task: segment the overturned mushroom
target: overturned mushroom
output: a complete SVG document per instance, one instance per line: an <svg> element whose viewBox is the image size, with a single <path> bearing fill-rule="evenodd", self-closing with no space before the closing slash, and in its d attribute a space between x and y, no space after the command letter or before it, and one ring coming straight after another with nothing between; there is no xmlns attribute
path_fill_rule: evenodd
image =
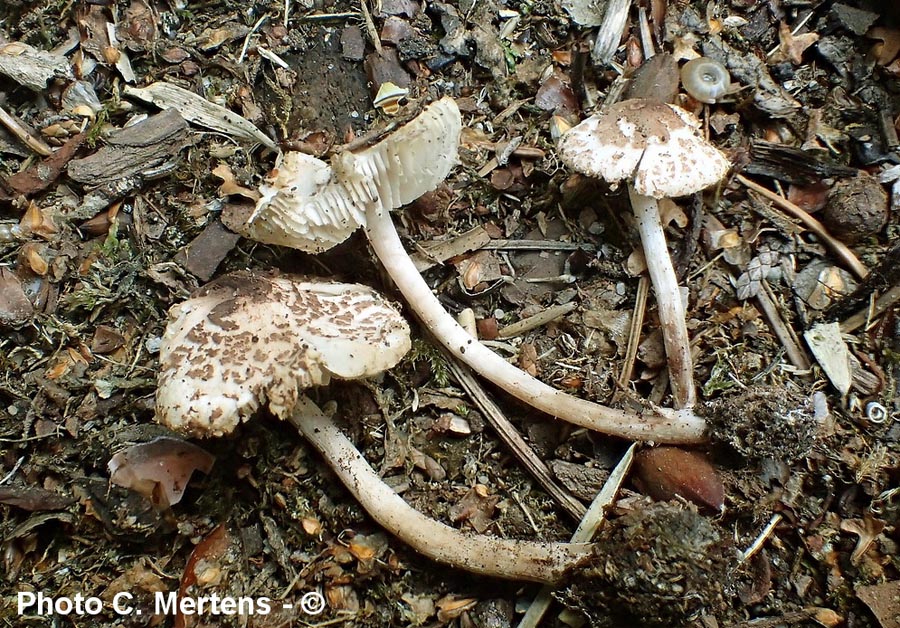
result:
<svg viewBox="0 0 900 628"><path fill-rule="evenodd" d="M234 227L254 240L315 252L323 251L348 237L357 226L365 226L372 248L412 308L426 326L445 347L474 370L519 399L544 412L580 426L628 438L673 443L699 442L704 439L705 422L690 410L649 409L639 413L614 409L569 395L543 383L502 359L463 330L436 298L405 251L388 212L435 188L445 178L456 161L461 124L460 112L452 99L444 98L426 108L419 116L372 147L336 154L329 165L310 156L288 152L261 191L262 197L248 223Z"/></svg>
<svg viewBox="0 0 900 628"><path fill-rule="evenodd" d="M219 436L230 433L265 402L275 415L283 419L291 413L301 389L328 384L331 377L352 379L368 377L392 367L410 348L408 325L384 299L367 287L283 276L238 272L222 277L200 289L192 298L172 308L160 350L161 368L156 402L157 418L172 429L198 436Z"/></svg>
<svg viewBox="0 0 900 628"><path fill-rule="evenodd" d="M238 272L212 282L187 301L172 309L161 349L161 368L157 398L157 419L170 427L198 436L218 436L229 432L265 403L273 413L292 422L305 435L375 520L425 556L474 572L497 577L552 583L591 555L591 545L531 542L468 534L430 519L412 508L385 484L346 437L311 401L300 395L300 389L327 383L330 377L357 378L370 376L394 366L410 347L408 326L402 317L379 295L365 286L310 281L300 278Z"/></svg>
<svg viewBox="0 0 900 628"><path fill-rule="evenodd" d="M675 106L647 100L635 99L614 104L605 112L588 118L568 131L560 140L559 149L562 161L578 172L613 183L626 180L652 284L656 293L674 400L676 408L691 408L696 400L684 304L669 255L657 200L691 194L713 185L724 177L730 166L724 155L699 135L699 121L691 114Z"/></svg>

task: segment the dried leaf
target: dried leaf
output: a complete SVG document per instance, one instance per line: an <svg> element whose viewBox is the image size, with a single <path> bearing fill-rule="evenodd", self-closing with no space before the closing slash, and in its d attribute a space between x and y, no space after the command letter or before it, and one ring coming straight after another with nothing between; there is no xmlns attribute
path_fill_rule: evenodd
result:
<svg viewBox="0 0 900 628"><path fill-rule="evenodd" d="M8 269L0 267L0 327L9 326L17 326L27 321L33 315L33 305L24 292L21 281L17 275Z"/></svg>
<svg viewBox="0 0 900 628"><path fill-rule="evenodd" d="M0 503L8 505L32 512L40 511L59 510L65 508L74 503L74 499L69 496L61 495L56 492L33 486L20 487L14 486L0 486Z"/></svg>
<svg viewBox="0 0 900 628"><path fill-rule="evenodd" d="M878 584L860 587L856 589L857 596L863 603L867 605L879 622L882 628L900 628L900 583L899 579Z"/></svg>
<svg viewBox="0 0 900 628"><path fill-rule="evenodd" d="M437 617L440 622L448 622L453 619L457 618L464 612L475 607L478 601L476 598L460 598L453 595L448 595L437 601L436 605L438 609Z"/></svg>
<svg viewBox="0 0 900 628"><path fill-rule="evenodd" d="M241 185L236 180L234 174L227 163L222 162L214 169L210 172L215 176L223 180L223 182L218 191L221 196L239 195L255 202L259 200L260 196L257 190L252 190Z"/></svg>
<svg viewBox="0 0 900 628"><path fill-rule="evenodd" d="M850 362L850 351L842 336L839 324L835 322L831 323L819 323L803 334L813 354L833 385L843 396L849 392L852 380Z"/></svg>
<svg viewBox="0 0 900 628"><path fill-rule="evenodd" d="M186 441L169 437L160 437L151 441L132 446L115 454L109 461L110 481L122 487L134 490L149 499L159 508L166 508L179 502L182 497L188 481L195 470L200 470L208 474L215 460L213 456L203 449Z"/></svg>
<svg viewBox="0 0 900 628"><path fill-rule="evenodd" d="M500 498L496 495L488 495L486 487L476 488L469 490L462 499L450 508L449 514L455 522L459 523L464 521L469 522L478 533L484 533L493 523L493 515Z"/></svg>
<svg viewBox="0 0 900 628"><path fill-rule="evenodd" d="M785 59L789 60L795 65L801 65L804 51L820 39L818 33L807 33L800 35L793 35L789 26L785 22L781 22L779 29L779 50Z"/></svg>
<svg viewBox="0 0 900 628"><path fill-rule="evenodd" d="M863 519L845 519L841 521L840 526L841 531L852 533L859 537L857 544L851 555L851 564L857 565L875 540L885 528L886 522L875 518L868 513L866 513Z"/></svg>
<svg viewBox="0 0 900 628"><path fill-rule="evenodd" d="M900 29L879 26L871 29L867 32L867 37L881 41L880 47L877 45L875 50L877 64L883 66L892 62L900 52Z"/></svg>

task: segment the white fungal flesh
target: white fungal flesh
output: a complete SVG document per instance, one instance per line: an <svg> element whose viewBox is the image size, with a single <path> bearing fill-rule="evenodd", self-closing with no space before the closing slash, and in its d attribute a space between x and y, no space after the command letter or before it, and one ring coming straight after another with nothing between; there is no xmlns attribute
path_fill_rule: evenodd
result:
<svg viewBox="0 0 900 628"><path fill-rule="evenodd" d="M299 389L327 384L332 376L349 379L371 376L394 366L410 347L408 325L395 308L370 288L361 285L306 281L302 278L237 272L217 279L186 301L172 308L160 351L161 368L156 401L157 419L171 428L197 436L219 436L228 433L265 403L279 418L287 415L296 403Z"/></svg>
<svg viewBox="0 0 900 628"><path fill-rule="evenodd" d="M413 120L373 146L357 151L335 155L330 165L320 159L292 151L283 156L272 175L260 188L261 197L250 219L241 229L242 234L257 241L290 247L314 253L329 249L343 241L365 222L365 208L372 203L378 212L390 211L412 201L439 186L456 162L456 147L461 127L460 111L452 98L444 98L429 106Z"/></svg>
<svg viewBox="0 0 900 628"><path fill-rule="evenodd" d="M697 192L721 180L731 166L723 154L701 137L699 119L677 106L642 100L629 100L611 106L607 112L589 117L565 133L559 142L559 154L564 164L579 172L615 184L630 178L637 193L656 198L677 197Z"/></svg>
<svg viewBox="0 0 900 628"><path fill-rule="evenodd" d="M657 202L655 198L638 194L633 188L629 187L630 197L644 252L648 270L657 300L657 310L662 330L674 403L677 408L690 408L696 401L696 396L688 331L686 323L686 310L668 250Z"/></svg>
<svg viewBox="0 0 900 628"><path fill-rule="evenodd" d="M608 407L579 398L547 385L506 361L467 333L443 307L421 276L402 246L389 214L376 215L373 211L368 218L368 233L371 246L409 305L417 314L425 326L452 354L479 374L520 400L539 410L574 424L605 433L631 439L661 443L701 443L705 439L706 422L689 408L678 410L655 408L638 413Z"/></svg>
<svg viewBox="0 0 900 628"><path fill-rule="evenodd" d="M685 311L668 251L656 200L681 196L697 192L721 180L731 166L723 154L700 135L700 121L690 113L676 106L647 100L635 99L614 104L606 112L590 117L564 134L559 143L559 150L562 161L578 172L613 183L627 181L629 193L636 217L650 276L656 295L676 408L690 408L695 402L691 354L685 319Z"/></svg>
<svg viewBox="0 0 900 628"><path fill-rule="evenodd" d="M590 544L541 542L516 540L466 533L429 518L411 507L384 482L342 432L309 399L301 398L289 419L323 456L333 470L375 521L420 553L434 560L480 574L507 579L551 583L558 582L565 573L591 557L592 551Z"/></svg>

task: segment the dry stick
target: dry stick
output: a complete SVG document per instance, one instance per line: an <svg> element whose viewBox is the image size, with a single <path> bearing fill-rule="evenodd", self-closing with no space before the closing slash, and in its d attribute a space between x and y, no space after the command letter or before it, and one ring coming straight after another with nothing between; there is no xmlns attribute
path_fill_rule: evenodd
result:
<svg viewBox="0 0 900 628"><path fill-rule="evenodd" d="M359 0L362 13L367 32L378 55L382 54L383 50L379 35L367 5L367 0Z"/></svg>
<svg viewBox="0 0 900 628"><path fill-rule="evenodd" d="M545 325L566 315L575 310L577 306L573 301L562 305L551 306L533 315L504 327L497 331L498 337L502 339L508 339L528 332L534 329Z"/></svg>
<svg viewBox="0 0 900 628"><path fill-rule="evenodd" d="M410 506L383 481L351 442L329 418L308 398L301 396L288 419L323 457L342 482L376 522L420 553L434 560L472 572L495 577L544 583L557 583L566 572L589 558L592 553L591 545L584 544L520 541L466 533L427 517Z"/></svg>
<svg viewBox="0 0 900 628"><path fill-rule="evenodd" d="M849 268L854 274L861 279L865 278L869 271L848 247L830 235L822 223L798 206L772 191L739 174L735 176L737 180L750 189L762 195L771 201L777 206L801 221L805 226L822 240L824 244L834 252Z"/></svg>
<svg viewBox="0 0 900 628"><path fill-rule="evenodd" d="M572 543L586 543L591 541L594 535L604 520L606 508L612 504L632 464L636 444L632 444L612 472L601 490L592 502L590 507L571 538ZM536 628L549 607L553 590L551 586L544 586L533 601L517 628Z"/></svg>
<svg viewBox="0 0 900 628"><path fill-rule="evenodd" d="M21 141L32 150L40 155L45 157L50 155L54 152L49 146L30 132L17 117L9 113L0 105L0 122Z"/></svg>
<svg viewBox="0 0 900 628"><path fill-rule="evenodd" d="M449 355L447 363L454 376L488 421L502 441L514 454L549 495L555 499L574 519L581 519L585 513L585 507L556 481L550 469L526 442L500 409L492 400L467 368Z"/></svg>
<svg viewBox="0 0 900 628"><path fill-rule="evenodd" d="M840 324L840 329L842 333L850 333L865 325L868 329L869 322L886 311L890 307L900 300L900 285L893 287L876 299L870 306L863 309L849 317Z"/></svg>
<svg viewBox="0 0 900 628"><path fill-rule="evenodd" d="M629 439L667 443L698 443L706 440L706 421L689 409L677 410L655 407L638 412L623 411L578 398L545 384L509 363L466 333L443 307L419 273L404 249L388 212L378 212L371 208L367 212L367 235L374 252L424 326L456 357L479 374L530 406L579 426Z"/></svg>
<svg viewBox="0 0 900 628"><path fill-rule="evenodd" d="M610 0L606 6L606 11L598 32L592 54L592 61L601 66L605 66L610 62L621 40L627 22L632 0Z"/></svg>
<svg viewBox="0 0 900 628"><path fill-rule="evenodd" d="M650 284L649 278L645 275L641 275L638 285L636 299L629 331L629 338L623 368L618 381L621 389L627 389L631 378L640 341L640 337L646 310L646 305Z"/></svg>
<svg viewBox="0 0 900 628"><path fill-rule="evenodd" d="M762 288L756 295L757 301L761 308L776 336L782 344L789 359L796 368L805 371L810 371L811 364L793 329L784 322L773 299L769 293L770 288L765 280L762 280Z"/></svg>

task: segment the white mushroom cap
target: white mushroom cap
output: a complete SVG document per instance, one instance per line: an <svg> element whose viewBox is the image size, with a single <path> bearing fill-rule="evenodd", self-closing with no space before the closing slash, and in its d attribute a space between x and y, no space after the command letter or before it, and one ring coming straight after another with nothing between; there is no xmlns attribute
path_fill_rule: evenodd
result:
<svg viewBox="0 0 900 628"><path fill-rule="evenodd" d="M333 156L330 166L321 160L301 153L291 152L285 154L265 184L260 187L261 198L247 224L240 228L242 235L261 242L286 246L314 253L326 250L343 241L359 227L364 226L367 205L372 204L379 213L397 208L436 188L446 177L456 163L461 124L460 112L453 98L445 97L428 106L414 119L373 146L354 152L344 152Z"/></svg>
<svg viewBox="0 0 900 628"><path fill-rule="evenodd" d="M219 436L228 433L265 403L281 419L290 413L302 388L327 384L332 376L349 380L371 376L394 366L410 348L409 326L393 306L373 290L361 285L310 281L303 278L236 272L215 280L172 309L160 350L161 367L156 402L157 420L171 428L197 436Z"/></svg>
<svg viewBox="0 0 900 628"><path fill-rule="evenodd" d="M688 112L676 106L643 99L632 99L612 105L606 112L589 117L563 135L559 144L560 157L565 164L576 171L614 184L629 179L639 194L656 198L676 197L694 193L720 181L730 168L730 163L720 151L700 136L700 120Z"/></svg>

